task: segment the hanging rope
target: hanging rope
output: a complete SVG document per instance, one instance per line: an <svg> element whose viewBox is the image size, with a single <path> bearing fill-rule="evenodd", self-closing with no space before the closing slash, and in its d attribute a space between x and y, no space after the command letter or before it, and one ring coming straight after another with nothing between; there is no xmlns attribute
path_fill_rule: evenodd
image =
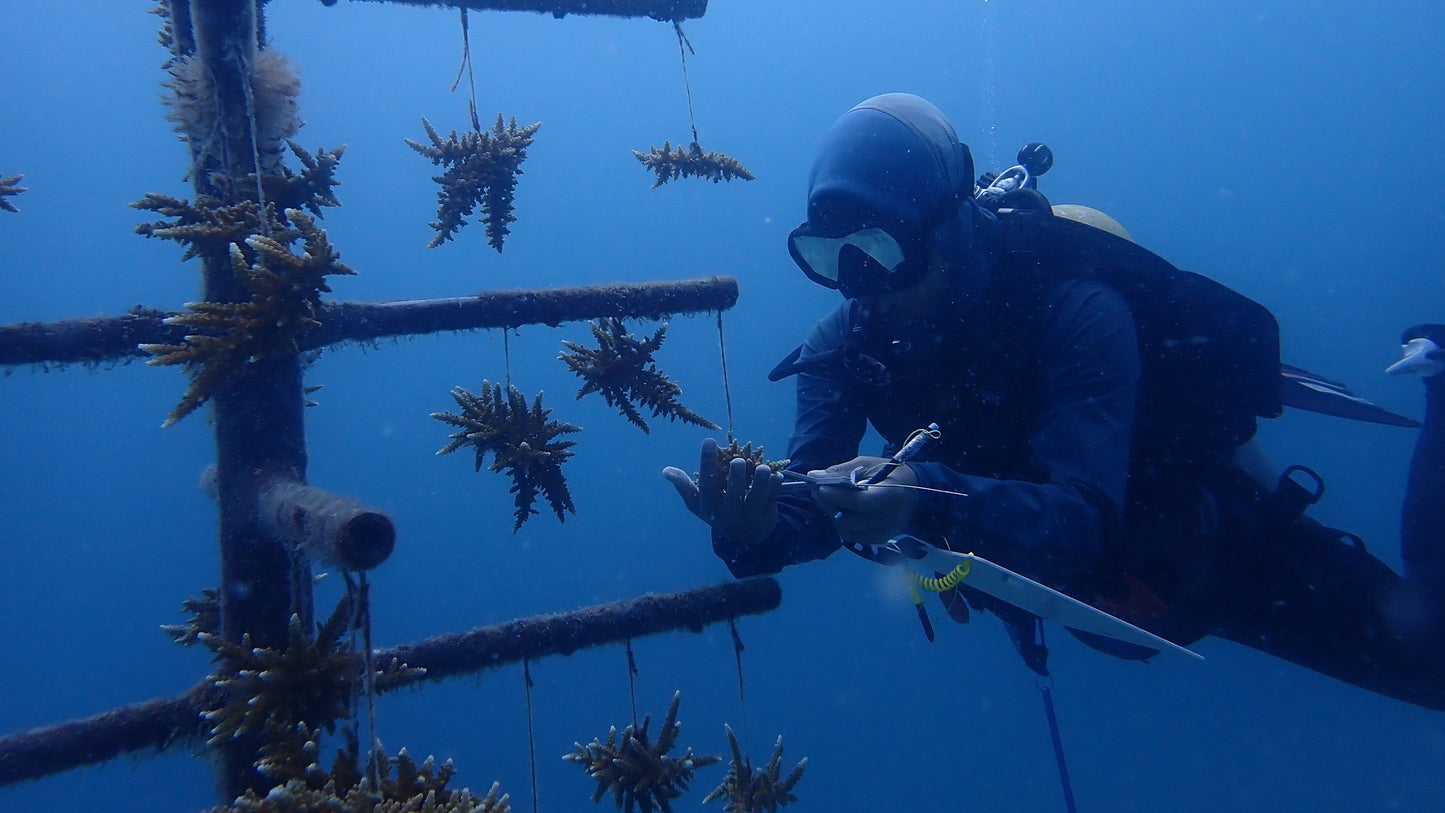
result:
<svg viewBox="0 0 1445 813"><path fill-rule="evenodd" d="M637 726L637 707L635 689L635 677L638 673L638 670L630 638L626 642L626 650L628 671L629 689L632 711L632 720L634 728Z"/></svg>
<svg viewBox="0 0 1445 813"><path fill-rule="evenodd" d="M726 352L723 329L722 313L720 309L717 313L717 328L718 332L722 374L727 416L727 436L730 443L735 443L733 407L731 399L729 378L727 369Z"/></svg>
<svg viewBox="0 0 1445 813"><path fill-rule="evenodd" d="M510 354L509 347L509 336L510 328L503 327L504 351L505 378L507 389L510 393L511 385Z"/></svg>
<svg viewBox="0 0 1445 813"><path fill-rule="evenodd" d="M361 752L359 731L360 717L358 709L359 697L364 690L364 678L352 680L348 697L348 717L342 733L346 741L346 747L350 749L354 768ZM357 612L357 588L348 571L342 570L343 577L346 588L345 600L348 608L348 624L347 653L348 657L355 657L361 645L359 641L360 633ZM364 663L357 657L360 668L364 668Z"/></svg>
<svg viewBox="0 0 1445 813"><path fill-rule="evenodd" d="M460 17L464 48L462 60L457 77L451 89L454 93L459 85L463 72L466 73L469 83L470 94L469 107L470 117L474 131L480 132L481 128L477 111L475 83L469 41L469 20L466 8L461 8Z"/></svg>
<svg viewBox="0 0 1445 813"><path fill-rule="evenodd" d="M361 685L367 699L367 726L369 746L372 758L368 760L368 769L372 787L379 787L378 766L374 757L379 753L375 717L375 675L369 606L369 587L365 571L358 573L359 583L354 581L350 572L343 569L343 578L346 585L348 603L351 611L349 623L352 634L352 646L355 647L355 636L359 632L361 636L361 655L360 662L362 673ZM355 698L353 693L352 706L352 719L356 721ZM352 734L353 739L359 739L356 734Z"/></svg>
<svg viewBox="0 0 1445 813"><path fill-rule="evenodd" d="M535 741L533 715L532 690L534 686L530 673L530 659L523 659L525 687L531 782L532 800L532 808L534 813L538 811L537 775L535 751Z"/></svg>
<svg viewBox="0 0 1445 813"><path fill-rule="evenodd" d="M369 587L365 570L359 575L360 583L358 610L362 622L363 640L362 658L364 673L364 683L367 700L367 723L370 747L373 753L380 753L379 742L376 726L375 700L376 696L371 619L369 608ZM378 765L372 759L373 787L379 787Z"/></svg>
<svg viewBox="0 0 1445 813"><path fill-rule="evenodd" d="M262 178L265 173L260 157L260 151L254 85L252 79L242 83L251 153L249 157L251 165L255 167L255 188L256 202L261 212L266 212L266 199L263 187ZM261 216L261 232L263 236L270 237L272 233L270 216ZM250 65L244 66L246 74L252 74L254 67ZM256 57L254 50L251 57L245 57L248 61Z"/></svg>
<svg viewBox="0 0 1445 813"><path fill-rule="evenodd" d="M679 21L673 20L673 26L678 39L685 89L688 103L689 117L693 141L695 144L699 141L693 108L693 103L687 70L686 59L687 53L692 52L695 56L695 51L685 34Z"/></svg>
<svg viewBox="0 0 1445 813"><path fill-rule="evenodd" d="M738 680L740 704L742 717L742 726L744 734L744 747L745 755L750 758L750 736L748 728L748 715L746 707L743 671L741 661L742 653L745 648L742 642L734 619L730 618L728 623L733 643Z"/></svg>

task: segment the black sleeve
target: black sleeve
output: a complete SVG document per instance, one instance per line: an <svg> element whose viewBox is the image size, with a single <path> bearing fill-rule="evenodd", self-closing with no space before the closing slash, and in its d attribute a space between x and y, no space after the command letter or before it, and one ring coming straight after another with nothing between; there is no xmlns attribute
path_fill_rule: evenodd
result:
<svg viewBox="0 0 1445 813"><path fill-rule="evenodd" d="M927 539L946 539L952 548L974 552L1006 567L1043 578L1073 574L1093 562L1103 538L1121 523L1127 480L1134 405L1139 375L1139 359L1133 319L1123 298L1098 282L1066 282L1051 292L1047 318L1040 337L1043 400L1029 436L1030 470L1047 473L1042 482L1002 480L963 474L942 463L913 464L921 486L969 495L964 498L922 491L912 531ZM812 372L798 376L798 413L790 449L794 470L822 469L855 456L868 422L843 373ZM826 557L841 545L832 522L805 493L781 497L779 522L770 538L749 548L714 534L714 550L737 577L777 571L789 564ZM817 325L803 346L804 356L838 347L847 331L845 308Z"/></svg>
<svg viewBox="0 0 1445 813"><path fill-rule="evenodd" d="M797 410L793 434L789 446L789 468L798 472L820 469L854 458L867 426L866 414L836 365L801 373L797 377ZM744 546L713 532L713 550L737 577L779 572L785 565L823 558L839 548L840 541L831 519L813 501L804 488L799 493L783 495L779 500L779 521L769 538L753 546ZM840 348L849 328L849 307L847 303L815 326L803 344L801 360Z"/></svg>
<svg viewBox="0 0 1445 813"><path fill-rule="evenodd" d="M952 549L972 552L1011 569L1041 578L1065 576L1087 567L1098 554L1104 535L1115 531L1121 521L1126 491L1135 401L1140 365L1134 322L1125 300L1111 289L1095 282L1074 281L1051 290L1048 315L1039 342L1043 375L1040 410L1029 434L1030 471L1046 472L1041 482L999 480L962 474L942 464L914 464L921 486L968 494L962 498L922 491L914 529L921 537L946 539Z"/></svg>

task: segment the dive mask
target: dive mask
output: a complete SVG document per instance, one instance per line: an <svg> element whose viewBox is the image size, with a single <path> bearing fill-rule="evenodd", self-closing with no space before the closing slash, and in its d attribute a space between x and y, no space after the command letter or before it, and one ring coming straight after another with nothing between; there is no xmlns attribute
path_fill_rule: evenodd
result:
<svg viewBox="0 0 1445 813"><path fill-rule="evenodd" d="M918 281L926 270L926 255L920 239L900 239L890 230L876 226L868 226L837 236L824 234L805 222L789 234L788 243L790 255L809 279L825 287L841 291L848 298L904 289Z"/></svg>

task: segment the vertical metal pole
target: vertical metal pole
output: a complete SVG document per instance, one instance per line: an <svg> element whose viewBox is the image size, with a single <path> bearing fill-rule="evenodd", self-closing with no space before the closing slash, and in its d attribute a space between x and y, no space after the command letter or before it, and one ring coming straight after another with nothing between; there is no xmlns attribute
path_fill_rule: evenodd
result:
<svg viewBox="0 0 1445 813"><path fill-rule="evenodd" d="M283 543L262 533L257 517L258 488L277 477L304 483L306 463L301 367L295 354L263 358L249 364L213 394L222 570L221 627L224 637L236 642L249 633L252 646L285 647L292 606L309 616L310 581L292 576L293 563ZM211 84L217 117L211 147L191 144L197 164L191 169L197 192L234 204L244 198L243 186L253 188L259 175L252 90L255 61L259 45L259 14L256 0L175 0L173 10L187 11L196 54ZM254 786L263 791L267 783L252 767L258 740L244 737L225 745L217 778L224 802ZM239 301L250 295L233 273L227 253L217 252L204 257L204 297L211 301ZM293 582L300 594L293 597Z"/></svg>

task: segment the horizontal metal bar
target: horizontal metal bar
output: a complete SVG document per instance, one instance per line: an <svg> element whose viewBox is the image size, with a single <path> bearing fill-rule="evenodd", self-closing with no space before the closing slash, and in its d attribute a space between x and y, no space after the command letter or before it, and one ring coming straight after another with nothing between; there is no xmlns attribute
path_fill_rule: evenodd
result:
<svg viewBox="0 0 1445 813"><path fill-rule="evenodd" d="M618 643L671 630L686 629L699 632L708 625L745 615L767 612L777 608L781 600L780 586L770 577L723 583L715 586L662 595L648 595L560 614L536 616L453 634L379 651L375 659L376 664L399 664L426 669L426 673L412 681L441 679L522 661L557 655L568 655L585 648Z"/></svg>
<svg viewBox="0 0 1445 813"><path fill-rule="evenodd" d="M707 10L707 0L369 0L371 1L414 6L460 8L476 10L525 11L548 14L558 18L568 15L598 15L624 17L646 17L663 21L671 21L701 18ZM334 5L337 0L321 0L326 5Z"/></svg>
<svg viewBox="0 0 1445 813"><path fill-rule="evenodd" d="M536 290L484 292L474 296L371 304L355 303L324 303L318 318L322 325L300 337L301 347L308 349L350 340L354 341L446 331L519 326L529 324L558 325L564 323L604 317L657 319L672 314L728 310L736 304L739 289L736 280L727 276L671 282L620 284Z"/></svg>
<svg viewBox="0 0 1445 813"><path fill-rule="evenodd" d="M648 595L564 613L531 617L376 651L373 659L379 671L403 664L428 670L424 675L386 680L387 689L490 669L526 659L530 660L677 630L699 632L708 625L778 608L782 592L776 579L762 577L666 594ZM183 695L128 705L92 717L24 731L0 739L0 786L31 780L138 751L165 748L173 743L193 740L205 733L207 724L201 714L214 687L204 681Z"/></svg>
<svg viewBox="0 0 1445 813"><path fill-rule="evenodd" d="M728 310L737 303L738 282L729 276L666 282L633 283L535 290L484 292L473 296L378 303L323 302L318 315L321 326L298 337L303 349L315 349L334 343L448 331L563 323L610 316L621 318L660 318L668 315ZM175 313L139 307L121 316L0 325L0 366L33 364L102 363L144 357L137 344L181 344L188 329L163 323Z"/></svg>
<svg viewBox="0 0 1445 813"><path fill-rule="evenodd" d="M29 730L0 739L0 786L42 777L85 765L102 762L124 754L147 749L162 750L174 742L190 739L201 733L203 726L199 711L203 706L202 697L209 684L203 684L180 696L136 703L87 718Z"/></svg>

